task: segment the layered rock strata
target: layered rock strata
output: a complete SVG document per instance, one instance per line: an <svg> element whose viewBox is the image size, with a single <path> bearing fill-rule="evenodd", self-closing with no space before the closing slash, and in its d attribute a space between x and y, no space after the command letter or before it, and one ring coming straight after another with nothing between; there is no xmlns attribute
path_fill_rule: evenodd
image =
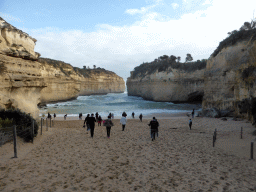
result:
<svg viewBox="0 0 256 192"><path fill-rule="evenodd" d="M42 104L67 100L74 99L80 95L101 94L124 92L125 88L125 84L123 79L112 72L101 69L96 69L86 70L74 68L70 65L63 62L49 59L39 59L39 61L24 60L20 58L16 58L0 54L0 79L2 83L0 85L0 108L20 108L21 110L31 114L35 117L37 117L39 111L37 105ZM86 75L80 74L83 70Z"/></svg>
<svg viewBox="0 0 256 192"><path fill-rule="evenodd" d="M35 39L31 37L26 33L16 28L8 23L0 17L0 53L3 54L15 57L20 57L26 59L33 60L37 60L37 58L41 55L38 53L34 52L35 42L36 44L36 39Z"/></svg>
<svg viewBox="0 0 256 192"><path fill-rule="evenodd" d="M256 79L256 41L249 37L249 39L237 42L234 45L223 48L215 57L211 56L208 61L204 79L205 83L204 88L204 92L203 109L215 107L220 110L227 110L234 111L235 114L243 116L252 120L256 113L256 85L255 87Z"/></svg>
<svg viewBox="0 0 256 192"><path fill-rule="evenodd" d="M120 92L124 92L125 88L125 84L123 79L112 72L102 69L81 69L72 67L71 65L63 62L50 59L42 58L38 59L41 54L34 52L36 40L28 35L28 34L12 26L0 17L0 90L0 108L19 108L37 118L39 111L37 105L46 103L62 101L74 99L80 95L99 94L103 94Z"/></svg>
<svg viewBox="0 0 256 192"><path fill-rule="evenodd" d="M153 72L149 72L150 66L149 66L144 70L143 74L137 72L135 76L134 74L136 70L131 72L131 76L127 80L127 90L129 96L139 96L147 100L171 102L186 102L201 101L204 93L204 74L205 66L195 67L186 67L186 65L194 65L189 63L187 64L180 64L180 68L178 63L174 65L168 64L166 69L159 72L160 69L157 69ZM204 65L203 63L199 65Z"/></svg>

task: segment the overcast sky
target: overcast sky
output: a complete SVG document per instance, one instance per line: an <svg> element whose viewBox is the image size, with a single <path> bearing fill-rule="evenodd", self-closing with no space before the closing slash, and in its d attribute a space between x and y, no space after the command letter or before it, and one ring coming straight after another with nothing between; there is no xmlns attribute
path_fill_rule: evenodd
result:
<svg viewBox="0 0 256 192"><path fill-rule="evenodd" d="M172 0L106 0L34 0L0 0L0 16L14 26L24 31L37 40L35 51L40 53L42 57L61 60L77 67L88 66L92 67L94 65L113 71L126 80L132 70L143 62L149 62L163 55L171 55L180 56L183 63L187 53L191 54L195 60L207 59L217 47L220 41L226 38L228 32L240 28L243 23L256 17L256 0Z"/></svg>

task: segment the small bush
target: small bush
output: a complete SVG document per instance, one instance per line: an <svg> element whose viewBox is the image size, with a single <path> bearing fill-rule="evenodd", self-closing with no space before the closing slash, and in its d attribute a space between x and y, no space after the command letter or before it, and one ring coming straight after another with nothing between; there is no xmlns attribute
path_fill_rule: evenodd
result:
<svg viewBox="0 0 256 192"><path fill-rule="evenodd" d="M28 141L32 140L32 135L31 131L32 121L34 121L34 135L35 137L38 133L38 130L39 128L37 123L33 117L28 114L27 114L24 112L22 112L18 109L10 109L6 110L2 109L4 110L0 110L0 114L1 122L5 122L4 123L5 126L16 125L17 135L22 138L26 141L28 142Z"/></svg>
<svg viewBox="0 0 256 192"><path fill-rule="evenodd" d="M12 126L13 122L13 121L7 118L5 119L1 119L0 117L0 128L3 127L8 127Z"/></svg>
<svg viewBox="0 0 256 192"><path fill-rule="evenodd" d="M230 46L234 45L239 42L246 40L249 40L251 37L253 42L256 38L256 29L251 29L253 30L244 30L238 31L235 33L233 33L228 37L219 43L219 45L216 50L215 50L211 56L215 57L222 49L227 47Z"/></svg>
<svg viewBox="0 0 256 192"><path fill-rule="evenodd" d="M201 61L199 60L195 62L183 63L178 63L175 61L169 61L165 60L159 61L153 61L149 63L144 63L139 66L135 67L134 70L132 77L133 78L135 78L136 76L145 77L143 76L148 75L152 74L158 70L158 72L167 71L169 67L173 68L174 69L179 69L188 72L193 72L197 70L201 70L205 68L206 68L206 64L207 60L205 59Z"/></svg>

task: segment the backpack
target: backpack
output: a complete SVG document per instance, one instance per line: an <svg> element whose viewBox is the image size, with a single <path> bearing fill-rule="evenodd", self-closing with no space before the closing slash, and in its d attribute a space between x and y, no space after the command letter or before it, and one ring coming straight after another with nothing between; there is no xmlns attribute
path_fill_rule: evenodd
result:
<svg viewBox="0 0 256 192"><path fill-rule="evenodd" d="M110 127L113 125L111 120L108 119L104 121L103 126Z"/></svg>

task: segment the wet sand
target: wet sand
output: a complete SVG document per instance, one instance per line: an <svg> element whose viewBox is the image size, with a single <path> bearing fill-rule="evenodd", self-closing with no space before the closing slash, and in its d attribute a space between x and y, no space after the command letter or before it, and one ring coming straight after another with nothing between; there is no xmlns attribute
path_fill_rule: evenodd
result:
<svg viewBox="0 0 256 192"><path fill-rule="evenodd" d="M255 137L250 134L256 129L245 121L234 121L230 119L226 121L212 118L193 118L192 130L189 130L187 116L172 117L159 118L159 135L154 142L150 137L150 130L147 124L150 119L144 119L142 123L137 119L129 119L124 132L117 118L113 120L115 125L111 130L111 137L107 138L105 127L96 125L94 139L90 138L90 134L82 126L84 120L55 120L54 127L47 130L43 129L43 136L39 135L34 139L34 144L30 143L25 144L18 140L18 158L13 160L13 143L8 143L0 148L0 191L153 191L256 191L256 164L255 160L250 160L250 143ZM217 140L214 148L212 145L212 136L215 129L217 129ZM240 139L240 132L242 126L244 131L243 139ZM254 148L255 159L256 159L256 152Z"/></svg>

